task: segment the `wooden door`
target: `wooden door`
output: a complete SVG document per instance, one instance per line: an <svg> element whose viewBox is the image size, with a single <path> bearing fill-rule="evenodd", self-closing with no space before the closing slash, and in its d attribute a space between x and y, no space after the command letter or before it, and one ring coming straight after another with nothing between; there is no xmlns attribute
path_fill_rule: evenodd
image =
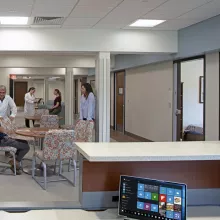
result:
<svg viewBox="0 0 220 220"><path fill-rule="evenodd" d="M24 105L24 99L25 95L27 92L27 86L28 86L27 82L16 82L15 80L14 85L14 98L15 104L19 107L23 107Z"/></svg>
<svg viewBox="0 0 220 220"><path fill-rule="evenodd" d="M76 79L74 80L75 84L75 114L76 114L80 113L78 111L78 79Z"/></svg>
<svg viewBox="0 0 220 220"><path fill-rule="evenodd" d="M115 89L116 107L116 130L124 132L124 113L125 105L124 101L125 97L125 71L123 71L115 73L115 79L116 85Z"/></svg>

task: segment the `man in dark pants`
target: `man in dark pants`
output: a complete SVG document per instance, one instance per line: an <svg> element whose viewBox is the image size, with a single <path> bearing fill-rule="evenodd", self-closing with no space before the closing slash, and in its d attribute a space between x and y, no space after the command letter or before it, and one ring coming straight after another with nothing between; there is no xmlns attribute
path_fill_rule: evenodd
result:
<svg viewBox="0 0 220 220"><path fill-rule="evenodd" d="M21 175L22 172L21 171L20 163L24 156L29 152L30 148L27 142L27 141L13 139L8 136L4 133L4 130L1 126L0 129L0 147L13 147L17 149L16 156L16 173L17 175ZM11 165L11 169L14 173L14 165L13 160L10 160L9 163Z"/></svg>

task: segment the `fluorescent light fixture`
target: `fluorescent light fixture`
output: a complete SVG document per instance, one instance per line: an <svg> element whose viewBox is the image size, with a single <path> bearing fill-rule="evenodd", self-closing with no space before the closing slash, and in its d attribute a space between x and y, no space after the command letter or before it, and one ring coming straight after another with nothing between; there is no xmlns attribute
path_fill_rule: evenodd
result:
<svg viewBox="0 0 220 220"><path fill-rule="evenodd" d="M158 25L166 21L164 20L152 20L144 19L140 19L136 21L129 26L134 27L153 27Z"/></svg>
<svg viewBox="0 0 220 220"><path fill-rule="evenodd" d="M28 21L28 17L0 17L0 24L3 25L27 25Z"/></svg>

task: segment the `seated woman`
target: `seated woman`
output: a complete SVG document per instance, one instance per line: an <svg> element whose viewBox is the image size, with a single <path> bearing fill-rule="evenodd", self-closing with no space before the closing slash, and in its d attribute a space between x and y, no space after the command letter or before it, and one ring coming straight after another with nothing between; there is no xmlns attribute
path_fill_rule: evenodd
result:
<svg viewBox="0 0 220 220"><path fill-rule="evenodd" d="M55 89L54 92L54 94L56 97L54 101L54 106L50 109L49 110L50 114L53 115L58 115L61 111L62 110L61 103L62 99L61 98L61 92L57 89Z"/></svg>

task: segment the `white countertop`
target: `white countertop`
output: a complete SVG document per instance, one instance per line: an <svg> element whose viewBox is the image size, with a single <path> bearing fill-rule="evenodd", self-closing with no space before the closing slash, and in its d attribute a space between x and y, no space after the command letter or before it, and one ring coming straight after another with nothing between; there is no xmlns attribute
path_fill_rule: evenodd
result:
<svg viewBox="0 0 220 220"><path fill-rule="evenodd" d="M105 211L95 212L88 212L83 210L79 210L75 209L77 210L41 210L37 211L37 210L24 213L9 213L2 211L0 211L0 219L3 220L49 220L47 219L56 220L70 220L68 219L77 220L122 220L125 218L117 216L117 210L115 209L110 209ZM188 210L188 215L187 220L219 220L220 218L220 207L215 206L211 207L205 206L207 207L189 207Z"/></svg>
<svg viewBox="0 0 220 220"><path fill-rule="evenodd" d="M136 161L168 161L203 160L220 160L220 142L131 142L127 143L119 142L113 142L109 143L76 143L77 150L89 161L94 162L99 162Z"/></svg>

